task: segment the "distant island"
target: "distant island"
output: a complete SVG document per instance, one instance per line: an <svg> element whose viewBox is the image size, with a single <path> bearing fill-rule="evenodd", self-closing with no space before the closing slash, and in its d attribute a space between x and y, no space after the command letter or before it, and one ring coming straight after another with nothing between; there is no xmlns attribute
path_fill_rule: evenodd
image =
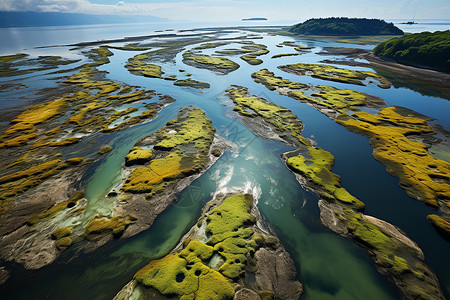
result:
<svg viewBox="0 0 450 300"><path fill-rule="evenodd" d="M445 31L438 31L433 33L425 32L407 35L380 43L372 52L377 56L393 59L401 63L419 66L424 66L443 71L450 72L450 30Z"/></svg>
<svg viewBox="0 0 450 300"><path fill-rule="evenodd" d="M296 24L289 29L289 32L308 35L402 35L405 33L392 23L388 23L383 20L376 19L354 18L332 18L328 18L310 19L302 23Z"/></svg>
<svg viewBox="0 0 450 300"><path fill-rule="evenodd" d="M242 21L266 21L269 19L265 18L249 18L245 19L242 19Z"/></svg>

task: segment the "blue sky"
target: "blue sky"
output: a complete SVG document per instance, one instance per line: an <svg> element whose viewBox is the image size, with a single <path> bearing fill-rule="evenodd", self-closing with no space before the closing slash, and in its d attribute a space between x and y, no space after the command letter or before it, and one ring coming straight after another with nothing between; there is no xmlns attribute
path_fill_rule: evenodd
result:
<svg viewBox="0 0 450 300"><path fill-rule="evenodd" d="M98 14L147 14L175 20L196 21L231 21L251 17L265 17L272 21L289 20L302 20L314 17L345 16L350 17L363 17L387 19L411 19L416 11L416 19L450 18L450 0L313 0L259 0L254 1L244 0L119 0L0 0L0 10L19 11L37 11L72 12Z"/></svg>

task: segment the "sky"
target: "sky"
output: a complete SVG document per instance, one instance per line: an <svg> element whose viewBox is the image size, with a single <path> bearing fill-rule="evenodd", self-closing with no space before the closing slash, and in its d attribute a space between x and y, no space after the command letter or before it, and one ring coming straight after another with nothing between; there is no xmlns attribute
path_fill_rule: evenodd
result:
<svg viewBox="0 0 450 300"><path fill-rule="evenodd" d="M338 16L389 19L412 19L414 15L416 19L445 19L450 17L450 0L277 0L189 0L185 1L179 0L125 0L121 1L115 0L0 0L0 11L22 11L86 13L90 14L151 15L174 20L191 21L231 21L254 17L265 17L272 21L293 20L304 20L309 18Z"/></svg>

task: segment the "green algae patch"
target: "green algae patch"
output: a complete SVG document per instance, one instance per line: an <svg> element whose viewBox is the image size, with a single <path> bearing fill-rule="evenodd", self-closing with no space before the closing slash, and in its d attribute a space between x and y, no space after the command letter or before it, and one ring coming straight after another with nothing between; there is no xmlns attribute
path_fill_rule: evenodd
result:
<svg viewBox="0 0 450 300"><path fill-rule="evenodd" d="M145 51L149 49L150 48L142 46L138 43L130 43L123 46L108 46L108 48L116 49L126 51Z"/></svg>
<svg viewBox="0 0 450 300"><path fill-rule="evenodd" d="M24 58L30 55L26 54L20 53L18 54L12 55L0 56L0 63L11 63Z"/></svg>
<svg viewBox="0 0 450 300"><path fill-rule="evenodd" d="M260 71L256 72L251 75L255 82L260 83L267 87L270 90L274 90L278 87L283 88L281 87L286 87L292 89L304 89L309 87L305 84L294 82L289 80L283 79L280 77L275 76L274 73L266 69L261 69Z"/></svg>
<svg viewBox="0 0 450 300"><path fill-rule="evenodd" d="M247 88L235 86L233 88L226 90L227 94L233 101L236 105L233 110L244 116L253 118L257 116L262 117L267 122L271 124L282 137L286 138L290 135L299 142L305 145L309 145L309 142L304 137L300 136L304 126L290 110L269 102L262 98L258 98L249 94Z"/></svg>
<svg viewBox="0 0 450 300"><path fill-rule="evenodd" d="M234 299L236 293L243 287L254 290L254 293L263 292L260 284L253 285L248 283L245 278L249 273L256 274L256 280L261 276L269 281L271 286L265 286L264 290L269 289L281 299L298 299L302 291L302 285L294 279L295 274L284 278L275 278L268 274L258 274L272 271L259 264L259 260L266 261L274 259L282 261L289 257L276 237L263 233L260 225L256 226L258 214L255 210L255 203L251 194L228 194L219 196L205 205L202 216L174 251L162 258L151 262L136 273L134 279L135 289L149 288L154 289L164 296L182 299ZM281 284L286 291L281 292L286 297L281 297L278 288ZM277 275L283 277L283 267L279 268ZM260 255L255 253L263 247Z"/></svg>
<svg viewBox="0 0 450 300"><path fill-rule="evenodd" d="M135 276L136 280L146 286L150 286L158 290L162 295L176 295L182 299L232 299L234 293L234 289L231 283L224 277L216 271L199 262L189 266L187 261L176 254L170 254L162 259L154 261L139 271Z"/></svg>
<svg viewBox="0 0 450 300"><path fill-rule="evenodd" d="M58 250L63 251L65 251L72 243L72 239L69 237L64 237L60 239L58 239L55 243L55 244Z"/></svg>
<svg viewBox="0 0 450 300"><path fill-rule="evenodd" d="M53 231L51 234L52 239L57 240L58 240L65 237L70 236L72 233L72 227L62 227L64 228L59 228Z"/></svg>
<svg viewBox="0 0 450 300"><path fill-rule="evenodd" d="M210 84L209 83L193 80L189 78L188 79L178 80L175 83L174 81L174 85L179 86L185 86L194 88L199 89L205 89L210 88Z"/></svg>
<svg viewBox="0 0 450 300"><path fill-rule="evenodd" d="M272 58L288 57L289 56L297 56L301 54L299 53L283 53L281 54L276 54L271 57Z"/></svg>
<svg viewBox="0 0 450 300"><path fill-rule="evenodd" d="M428 220L444 238L450 241L450 218L444 218L440 216L436 215L428 215L427 218Z"/></svg>
<svg viewBox="0 0 450 300"><path fill-rule="evenodd" d="M99 150L97 153L99 155L103 155L112 151L113 148L109 145L103 145Z"/></svg>
<svg viewBox="0 0 450 300"><path fill-rule="evenodd" d="M133 223L137 219L129 214L125 216L116 216L110 219L103 217L95 217L86 225L84 234L88 239L92 239L99 235L110 232L117 238L121 236L124 231L125 231L129 224Z"/></svg>
<svg viewBox="0 0 450 300"><path fill-rule="evenodd" d="M109 127L110 124L114 121L118 119L118 117L117 116L113 116L106 120L103 125L101 130L106 133L109 132L116 132L124 129L133 125L141 123L144 120L153 118L156 114L155 110L150 109L143 112L140 115L132 117L125 121L113 127ZM129 110L125 115L129 114L130 112ZM134 108L133 111L135 111Z"/></svg>
<svg viewBox="0 0 450 300"><path fill-rule="evenodd" d="M172 253L159 260L153 261L135 274L136 280L146 286L153 287L164 295L174 294L183 299L232 299L235 292L232 279L237 279L244 271L249 253L255 251L256 243L251 240L253 233L251 227L256 221L251 212L253 205L253 199L251 195L236 195L226 198L221 204L210 211L207 215L206 233L212 236L206 244L196 240L187 240L184 249L178 253ZM224 260L223 264L216 270L208 266L208 262L214 254L218 253ZM238 231L246 228L251 229L244 235ZM215 236L223 236L219 239L214 239Z"/></svg>
<svg viewBox="0 0 450 300"><path fill-rule="evenodd" d="M350 236L358 243L367 249L371 254L377 265L382 268L393 281L401 291L405 298L410 299L441 299L442 294L437 279L431 270L421 261L423 255L418 248L411 247L399 239L392 229L388 231L386 226L379 226L369 218L363 215L344 208L338 216L340 220L344 222ZM404 236L403 239L408 239Z"/></svg>
<svg viewBox="0 0 450 300"><path fill-rule="evenodd" d="M11 121L12 126L5 131L4 135L0 136L0 148L5 147L14 147L26 145L30 141L37 137L37 129L35 126L64 113L66 105L66 99L59 99L56 100L33 106L23 112Z"/></svg>
<svg viewBox="0 0 450 300"><path fill-rule="evenodd" d="M319 104L334 108L338 111L355 110L357 106L361 106L365 105L367 100L367 96L363 93L351 90L342 90L329 86L318 86L321 92L313 93L311 97L322 98L324 101L314 101Z"/></svg>
<svg viewBox="0 0 450 300"><path fill-rule="evenodd" d="M210 119L206 117L202 110L191 107L190 108L181 110L177 119L171 121L164 127L159 130L155 133L157 140L154 145L153 150L144 150L138 146L131 151L129 159L143 157L145 166L136 167L126 180L121 189L125 192L136 193L147 193L151 195L161 191L169 185L177 180L200 172L205 168L208 158L208 154L214 138L215 130Z"/></svg>
<svg viewBox="0 0 450 300"><path fill-rule="evenodd" d="M288 96L301 102L307 103L334 119L337 112L338 113L346 113L350 110L358 110L358 107L363 106L373 105L377 106L384 102L382 99L359 92L351 90L342 90L329 86L310 86L301 83L295 82L275 76L273 72L271 72L266 69L263 69L251 75L255 82L260 83L270 90L275 90L280 94ZM304 92L312 90L311 95L307 96Z"/></svg>
<svg viewBox="0 0 450 300"><path fill-rule="evenodd" d="M353 116L342 115L338 117L337 122L352 131L370 137L370 143L374 149L373 153L374 157L385 165L389 173L399 178L401 187L412 197L422 201L433 207L438 207L440 203L448 205L450 197L450 163L433 157L428 153L426 145L420 142L411 140L407 136L414 135L429 134L434 132L432 128L428 126L425 120L416 116L404 108L388 107L379 111L378 116L363 112L351 114Z"/></svg>
<svg viewBox="0 0 450 300"><path fill-rule="evenodd" d="M136 75L154 78L162 78L163 73L160 66L153 64L148 63L145 61L149 60L153 53L154 52L146 52L148 53L139 54L129 59L127 64L125 66L131 73Z"/></svg>
<svg viewBox="0 0 450 300"><path fill-rule="evenodd" d="M208 69L215 71L226 74L235 70L239 68L238 64L229 59L224 57L212 56L197 54L191 51L186 51L183 55L183 61L187 64L189 64L199 68L203 68Z"/></svg>
<svg viewBox="0 0 450 300"><path fill-rule="evenodd" d="M349 194L347 190L341 187L340 182L340 176L332 172L331 169L334 163L334 156L329 152L319 148L313 147L309 147L306 153L300 153L296 156L289 157L286 162L287 166L293 171L302 175L315 185L318 186L318 190L322 190L321 192L329 195L327 199L328 200L334 199L343 204L357 210L361 210L365 207L364 203L359 200L355 197Z"/></svg>
<svg viewBox="0 0 450 300"><path fill-rule="evenodd" d="M227 44L223 42L213 42L211 43L204 43L192 49L195 50L203 50L216 48Z"/></svg>
<svg viewBox="0 0 450 300"><path fill-rule="evenodd" d="M358 85L366 85L362 82L368 77L375 79L379 82L379 86L383 88L388 88L392 85L389 81L382 76L372 72L364 71L359 71L340 68L328 65L321 64L317 64L297 63L299 64L294 64L279 66L278 68L284 71L295 74L300 75L306 75L324 80L333 81L343 83L353 84Z"/></svg>
<svg viewBox="0 0 450 300"><path fill-rule="evenodd" d="M76 192L72 197L67 200L57 204L45 212L41 214L34 216L27 221L28 225L32 226L42 221L50 219L62 211L68 208L71 208L77 205L79 200L80 200L85 197L84 196L84 192L80 191Z"/></svg>
<svg viewBox="0 0 450 300"><path fill-rule="evenodd" d="M137 164L144 164L152 159L152 150L146 150L136 146L131 149L129 154L125 157L125 163L128 167L129 166Z"/></svg>
<svg viewBox="0 0 450 300"><path fill-rule="evenodd" d="M252 43L242 47L243 50L248 53L240 57L241 59L245 61L251 65L258 65L264 62L260 59L256 57L260 56L265 55L269 53L269 50L267 50L267 46L262 44L258 44Z"/></svg>
<svg viewBox="0 0 450 300"><path fill-rule="evenodd" d="M311 50L312 49L314 49L314 47L301 46L298 46L294 47L295 50L301 52L307 52Z"/></svg>

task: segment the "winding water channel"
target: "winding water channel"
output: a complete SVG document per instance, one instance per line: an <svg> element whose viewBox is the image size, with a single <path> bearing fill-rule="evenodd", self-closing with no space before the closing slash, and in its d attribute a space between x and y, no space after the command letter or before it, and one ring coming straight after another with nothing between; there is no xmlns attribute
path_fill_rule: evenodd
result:
<svg viewBox="0 0 450 300"><path fill-rule="evenodd" d="M320 221L317 196L304 190L280 159L280 154L292 149L281 142L266 140L254 135L236 117L231 100L223 92L233 84L248 87L250 93L264 98L276 104L290 109L305 126L303 135L317 142L317 146L332 153L336 160L332 171L342 177L342 186L366 204L365 213L389 222L399 227L423 249L427 263L436 273L446 296L450 297L450 244L440 237L427 222L426 216L434 211L408 196L398 184L398 179L388 174L384 166L373 158L368 138L350 132L310 106L278 94L253 81L249 74L265 68L286 79L317 85L328 85L343 89L352 89L381 97L390 105L403 106L434 118L435 122L448 129L450 125L448 115L450 104L448 100L421 94L405 87L384 90L374 85L356 86L289 74L277 69L278 65L301 62L314 63L337 57L330 55L319 55L323 48L343 46L369 49L373 47L342 44L330 41L300 40L292 37L274 36L262 33L256 43L267 45L270 54L260 57L264 63L253 67L235 56L228 57L240 64L240 68L225 76L182 63L182 52L201 44L194 44L177 54L175 61L162 64L162 69L167 75L192 73L192 79L210 83L212 88L201 90L174 86L172 81L131 75L124 66L128 59L141 52L110 49L114 53L107 64L98 69L107 72L108 79L142 87L172 96L177 101L162 110L154 121L103 137L102 143L111 145L113 149L104 159L92 166L83 179L87 183L86 196L89 201L88 209L95 213L110 210L112 205L105 196L119 182L124 158L137 140L159 129L176 116L179 109L188 105L201 108L212 121L219 135L235 143L239 147L227 151L207 172L195 181L179 195L179 200L158 217L151 228L131 238L113 241L92 253L74 253L70 248L54 264L37 271L24 271L20 265L12 265L12 276L5 288L5 293L12 299L58 298L83 299L111 299L133 276L136 271L152 260L162 257L173 249L184 234L196 223L204 204L219 190L250 192L259 196L258 205L266 222L272 226L295 262L299 279L305 286L304 299L397 299L398 295L394 285L378 273L368 253L349 239L342 238L324 227ZM296 56L271 59L273 54L293 52L292 48L275 46L285 41L291 41L314 48L311 52ZM84 151L84 142L68 147L63 152L67 159ZM229 44L217 48L204 50L205 54L237 46ZM359 67L347 67L351 69L372 70ZM243 30L237 34L249 34Z"/></svg>

